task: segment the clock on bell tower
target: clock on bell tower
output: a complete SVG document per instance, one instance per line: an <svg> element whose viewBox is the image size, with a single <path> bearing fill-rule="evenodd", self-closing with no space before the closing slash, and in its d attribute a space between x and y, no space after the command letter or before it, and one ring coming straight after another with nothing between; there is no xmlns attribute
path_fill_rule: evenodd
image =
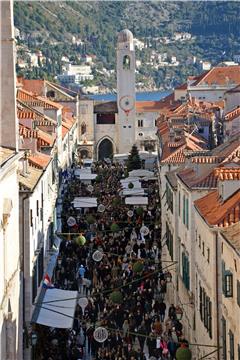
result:
<svg viewBox="0 0 240 360"><path fill-rule="evenodd" d="M135 113L136 115L135 106L135 54L133 38L133 34L129 30L125 29L118 34L117 49L117 94L118 116L118 143L119 153L126 153L130 151L132 146L135 142Z"/></svg>

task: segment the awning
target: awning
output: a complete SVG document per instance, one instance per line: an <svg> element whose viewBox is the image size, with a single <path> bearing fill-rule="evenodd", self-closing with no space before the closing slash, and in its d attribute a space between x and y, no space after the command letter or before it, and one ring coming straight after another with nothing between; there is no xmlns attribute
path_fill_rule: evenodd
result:
<svg viewBox="0 0 240 360"><path fill-rule="evenodd" d="M148 205L148 197L136 196L132 196L130 197L126 197L125 200L125 204L132 205Z"/></svg>
<svg viewBox="0 0 240 360"><path fill-rule="evenodd" d="M91 197L75 197L73 202L72 203L75 208L88 208L97 207L97 198Z"/></svg>
<svg viewBox="0 0 240 360"><path fill-rule="evenodd" d="M133 170L129 172L129 176L134 177L154 177L154 173L150 171L142 169L137 169L139 170Z"/></svg>
<svg viewBox="0 0 240 360"><path fill-rule="evenodd" d="M76 177L80 179L81 180L95 180L95 179L97 176L97 174L91 173L91 169L89 168L90 169L86 168L85 168L83 169L76 169L74 173Z"/></svg>
<svg viewBox="0 0 240 360"><path fill-rule="evenodd" d="M133 188L131 189L124 189L122 192L122 196L134 196L132 195L138 196L146 194L144 193L144 189L142 188Z"/></svg>
<svg viewBox="0 0 240 360"><path fill-rule="evenodd" d="M36 304L36 307L39 307L40 309L38 316L36 320L36 323L47 326L57 328L72 328L73 324L75 310L77 302L78 291L73 291L57 289L53 288L54 289L47 289L42 302Z"/></svg>
<svg viewBox="0 0 240 360"><path fill-rule="evenodd" d="M134 188L139 188L137 189L141 188L141 183L138 178L129 178L131 177L124 179L120 181L123 188L128 189L128 186L131 182L134 186Z"/></svg>

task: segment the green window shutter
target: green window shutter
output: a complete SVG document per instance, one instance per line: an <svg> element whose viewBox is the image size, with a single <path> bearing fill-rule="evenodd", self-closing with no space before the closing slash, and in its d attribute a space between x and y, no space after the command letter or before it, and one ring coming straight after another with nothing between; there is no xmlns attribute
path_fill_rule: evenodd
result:
<svg viewBox="0 0 240 360"><path fill-rule="evenodd" d="M225 263L226 262L222 261L222 291L225 297Z"/></svg>
<svg viewBox="0 0 240 360"><path fill-rule="evenodd" d="M189 227L189 200L190 199L186 198L186 225L188 229Z"/></svg>
<svg viewBox="0 0 240 360"><path fill-rule="evenodd" d="M185 195L183 195L183 222L185 225Z"/></svg>
<svg viewBox="0 0 240 360"><path fill-rule="evenodd" d="M181 195L179 190L178 199L178 211L180 217L181 214Z"/></svg>
<svg viewBox="0 0 240 360"><path fill-rule="evenodd" d="M237 281L237 303L240 308L240 281Z"/></svg>

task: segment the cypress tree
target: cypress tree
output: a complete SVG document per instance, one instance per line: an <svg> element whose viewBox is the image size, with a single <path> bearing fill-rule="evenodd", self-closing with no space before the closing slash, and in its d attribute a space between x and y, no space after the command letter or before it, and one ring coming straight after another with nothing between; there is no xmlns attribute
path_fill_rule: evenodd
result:
<svg viewBox="0 0 240 360"><path fill-rule="evenodd" d="M141 167L141 161L138 150L137 146L134 144L132 147L131 152L128 158L127 165L128 172L133 170L140 169Z"/></svg>

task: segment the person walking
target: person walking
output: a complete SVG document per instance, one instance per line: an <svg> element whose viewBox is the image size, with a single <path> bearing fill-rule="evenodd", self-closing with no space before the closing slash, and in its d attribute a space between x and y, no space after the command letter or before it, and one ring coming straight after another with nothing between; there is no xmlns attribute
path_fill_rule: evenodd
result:
<svg viewBox="0 0 240 360"><path fill-rule="evenodd" d="M159 309L160 319L161 322L164 322L166 309L166 305L162 300L159 305Z"/></svg>

